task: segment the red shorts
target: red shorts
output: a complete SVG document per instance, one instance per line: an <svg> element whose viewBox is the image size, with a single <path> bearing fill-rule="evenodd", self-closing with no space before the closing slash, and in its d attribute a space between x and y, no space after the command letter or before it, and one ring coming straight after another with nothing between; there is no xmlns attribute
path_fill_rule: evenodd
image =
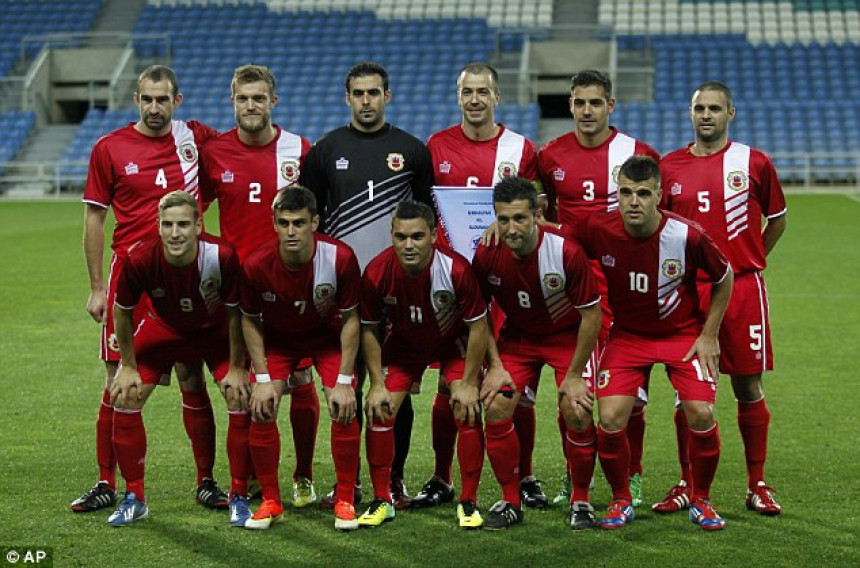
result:
<svg viewBox="0 0 860 568"><path fill-rule="evenodd" d="M462 379L465 368L465 352L468 339L468 335L452 341L447 347L432 352L420 351L416 350L414 345L409 345L394 338L389 337L383 346L382 363L384 369L385 385L390 392L406 392L412 390L413 383L420 383L425 369L432 363L438 362L441 376L443 376L446 384L450 385L453 381Z"/></svg>
<svg viewBox="0 0 860 568"><path fill-rule="evenodd" d="M295 337L279 338L270 334L265 341L265 353L269 374L272 380L287 381L294 370L306 368L306 363L310 361L316 369L324 386L331 389L335 387L339 373L341 360L341 347L339 334L326 335L309 338L303 338L299 342ZM253 373L250 378L251 382L256 382Z"/></svg>
<svg viewBox="0 0 860 568"><path fill-rule="evenodd" d="M103 361L118 362L122 359L114 328L114 306L119 275L124 264L126 256L118 256L114 253L111 260L108 276L106 296L107 322L101 327L100 348L100 357ZM144 295L140 299L133 312L132 319L135 326L143 319L150 307L149 297Z"/></svg>
<svg viewBox="0 0 860 568"><path fill-rule="evenodd" d="M721 351L720 368L721 373L740 375L759 374L773 369L773 351L771 339L767 293L763 277L759 271L735 275L731 298L719 332L719 339ZM698 286L701 302L700 309L706 315L710 299L710 283L701 282Z"/></svg>
<svg viewBox="0 0 860 568"><path fill-rule="evenodd" d="M518 391L529 401L533 403L543 365L550 365L555 372L556 387L560 385L567 373L575 350L578 330L574 329L550 335L527 337L519 332L508 329L502 331L498 345L499 355L505 369L510 375ZM592 390L596 355L593 352L582 377Z"/></svg>
<svg viewBox="0 0 860 568"><path fill-rule="evenodd" d="M715 403L717 383L716 378L708 377L696 358L684 363L683 358L696 340L695 336L678 336L667 338L651 339L614 329L609 337L603 356L598 374L596 391L598 399L609 396L638 396L642 387L646 384L653 365L660 363L665 365L669 379L681 400L694 400Z"/></svg>
<svg viewBox="0 0 860 568"><path fill-rule="evenodd" d="M223 379L229 369L229 337L226 325L182 335L166 325L159 319L148 314L138 326L134 338L134 348L141 380L146 384L158 384L161 376L170 374L172 368L176 362L190 363L205 362L216 381Z"/></svg>

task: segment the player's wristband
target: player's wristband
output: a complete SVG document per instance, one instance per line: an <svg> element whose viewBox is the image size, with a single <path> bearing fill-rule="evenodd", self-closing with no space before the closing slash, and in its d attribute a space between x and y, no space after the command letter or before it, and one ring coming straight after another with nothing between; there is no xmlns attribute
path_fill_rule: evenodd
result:
<svg viewBox="0 0 860 568"><path fill-rule="evenodd" d="M353 380L353 376L351 375L343 374L339 374L337 378L337 384L342 385L352 385Z"/></svg>
<svg viewBox="0 0 860 568"><path fill-rule="evenodd" d="M255 382L258 383L269 383L271 382L271 378L269 374L255 374Z"/></svg>

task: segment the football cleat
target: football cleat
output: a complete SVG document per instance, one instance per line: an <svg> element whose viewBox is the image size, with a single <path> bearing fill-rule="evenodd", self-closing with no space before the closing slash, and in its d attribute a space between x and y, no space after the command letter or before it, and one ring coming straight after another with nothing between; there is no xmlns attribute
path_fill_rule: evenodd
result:
<svg viewBox="0 0 860 568"><path fill-rule="evenodd" d="M334 527L339 530L346 531L355 530L359 528L359 524L356 517L354 506L346 501L341 500L336 503L334 508L335 522Z"/></svg>
<svg viewBox="0 0 860 568"><path fill-rule="evenodd" d="M589 503L582 501L577 501L570 505L568 516L568 520L571 530L578 531L588 530L596 527L597 525L594 514L594 509Z"/></svg>
<svg viewBox="0 0 860 568"><path fill-rule="evenodd" d="M382 499L377 498L372 501L369 507L358 519L357 524L364 527L376 527L386 522L392 521L395 517L395 509L392 504Z"/></svg>
<svg viewBox="0 0 860 568"><path fill-rule="evenodd" d="M500 500L491 507L483 526L489 530L501 530L522 522L524 517L522 509L504 500Z"/></svg>
<svg viewBox="0 0 860 568"><path fill-rule="evenodd" d="M453 486L446 483L439 477L434 475L424 485L421 490L412 500L412 506L415 508L426 508L436 506L453 501L454 497L454 491Z"/></svg>
<svg viewBox="0 0 860 568"><path fill-rule="evenodd" d="M722 530L725 526L725 520L720 517L707 499L698 499L690 506L689 517L691 522L698 525L704 530Z"/></svg>
<svg viewBox="0 0 860 568"><path fill-rule="evenodd" d="M528 476L520 481L520 493L523 505L531 508L544 509L548 507L548 500L542 488L541 482L532 476Z"/></svg>
<svg viewBox="0 0 860 568"><path fill-rule="evenodd" d="M460 527L468 530L481 528L484 523L483 519L475 503L470 500L462 500L457 507L457 515Z"/></svg>
<svg viewBox="0 0 860 568"><path fill-rule="evenodd" d="M685 481L681 480L679 484L672 487L663 500L652 505L653 512L661 513L672 513L677 512L690 506L690 493Z"/></svg>
<svg viewBox="0 0 860 568"><path fill-rule="evenodd" d="M317 495L312 481L303 477L299 477L297 481L293 483L293 496L292 503L295 508L302 508L307 507L317 502Z"/></svg>
<svg viewBox="0 0 860 568"><path fill-rule="evenodd" d="M203 478L202 482L198 487L196 491L196 498L197 502L205 507L213 509L227 509L229 506L229 496L218 486L216 481L209 477Z"/></svg>
<svg viewBox="0 0 860 568"><path fill-rule="evenodd" d="M557 495L553 498L552 503L554 505L569 504L572 491L572 481L569 473L566 473L562 479L562 483Z"/></svg>
<svg viewBox="0 0 860 568"><path fill-rule="evenodd" d="M137 499L135 493L129 491L119 503L116 509L109 517L107 523L114 527L123 527L132 524L134 521L148 517L148 508L145 502Z"/></svg>
<svg viewBox="0 0 860 568"><path fill-rule="evenodd" d="M229 503L229 521L231 526L238 527L244 527L247 521L251 518L251 514L249 506L248 499L238 494L234 494Z"/></svg>
<svg viewBox="0 0 860 568"><path fill-rule="evenodd" d="M410 508L412 506L413 500L409 495L402 479L400 476L392 472L390 486L390 490L394 506L396 510L401 510Z"/></svg>
<svg viewBox="0 0 860 568"><path fill-rule="evenodd" d="M632 522L635 518L635 513L630 500L614 500L610 505L606 514L600 522L601 527L608 530L619 529Z"/></svg>
<svg viewBox="0 0 860 568"><path fill-rule="evenodd" d="M258 530L266 530L273 524L282 520L283 508L282 504L270 499L264 499L257 511L244 523L244 528Z"/></svg>
<svg viewBox="0 0 860 568"><path fill-rule="evenodd" d="M110 487L107 481L99 481L93 488L76 499L70 504L71 510L75 512L90 512L116 505L117 499L117 494L115 490Z"/></svg>
<svg viewBox="0 0 860 568"><path fill-rule="evenodd" d="M320 509L325 510L333 510L335 506L337 485L336 487L336 483L332 490L320 500ZM354 488L353 503L358 505L362 500L362 491L361 484L357 483Z"/></svg>
<svg viewBox="0 0 860 568"><path fill-rule="evenodd" d="M632 497L632 503L633 507L640 507L643 503L642 478L638 472L629 478L629 487Z"/></svg>
<svg viewBox="0 0 860 568"><path fill-rule="evenodd" d="M781 506L775 499L773 493L773 489L765 484L764 481L759 481L757 485L754 489L748 489L746 500L746 507L763 515L774 516L781 514Z"/></svg>

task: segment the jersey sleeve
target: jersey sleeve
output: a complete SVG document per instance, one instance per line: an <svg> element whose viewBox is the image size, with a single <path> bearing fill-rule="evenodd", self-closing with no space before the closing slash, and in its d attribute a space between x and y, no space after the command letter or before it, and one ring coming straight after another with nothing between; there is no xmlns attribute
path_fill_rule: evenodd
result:
<svg viewBox="0 0 860 568"><path fill-rule="evenodd" d="M583 249L575 241L565 241L565 269L567 277L567 294L576 308L583 308L598 303L600 299L600 294L590 265Z"/></svg>
<svg viewBox="0 0 860 568"><path fill-rule="evenodd" d="M695 227L693 231L695 238L690 242L692 250L688 251L693 261L699 270L707 274L711 282L717 283L722 281L728 272L729 268L729 262L708 234L700 228Z"/></svg>
<svg viewBox="0 0 860 568"><path fill-rule="evenodd" d="M539 176L538 169L538 157L535 144L530 140L526 139L525 141L519 176L534 182L536 181L542 183Z"/></svg>
<svg viewBox="0 0 860 568"><path fill-rule="evenodd" d="M489 251L485 245L480 244L476 250L472 260L472 269L485 303L489 303L493 295L492 290L487 277L486 261Z"/></svg>
<svg viewBox="0 0 860 568"><path fill-rule="evenodd" d="M123 309L131 310L137 305L143 292L145 287L142 281L139 257L132 251L120 271L117 283L115 302L116 305Z"/></svg>
<svg viewBox="0 0 860 568"><path fill-rule="evenodd" d="M103 207L108 208L112 202L113 190L116 180L105 138L102 138L94 147L90 156L88 174L83 197L84 202Z"/></svg>
<svg viewBox="0 0 860 568"><path fill-rule="evenodd" d="M769 219L781 216L785 213L787 209L784 195L781 184L774 166L770 158L762 152L758 152L758 155L761 160L761 165L759 169L759 185L758 189L759 193L758 197L763 215Z"/></svg>
<svg viewBox="0 0 860 568"><path fill-rule="evenodd" d="M344 249L348 252L342 255L343 267L338 269L338 303L340 311L346 311L355 308L359 303L359 297L361 286L361 274L357 259L354 253L348 249Z"/></svg>
<svg viewBox="0 0 860 568"><path fill-rule="evenodd" d="M239 283L239 303L241 311L245 314L251 316L259 316L262 311L261 298L254 279L254 267L246 265L242 270Z"/></svg>
<svg viewBox="0 0 860 568"><path fill-rule="evenodd" d="M203 207L204 211L208 209L209 205L217 199L216 185L211 177L210 173L214 171L214 165L210 153L204 147L199 154L199 173L198 178L200 186L200 200Z"/></svg>
<svg viewBox="0 0 860 568"><path fill-rule="evenodd" d="M237 255L233 249L227 245L221 243L222 250L224 250L222 260L223 264L222 275L222 280L220 293L222 302L228 306L237 306L240 302L240 291L241 269Z"/></svg>
<svg viewBox="0 0 860 568"><path fill-rule="evenodd" d="M317 208L323 218L328 201L328 182L325 175L325 171L323 165L324 151L318 142L309 149L304 159L304 162L300 169L300 178L299 183L310 190L315 196L317 203Z"/></svg>
<svg viewBox="0 0 860 568"><path fill-rule="evenodd" d="M430 152L422 143L416 146L414 159L415 167L415 176L412 183L412 189L413 199L426 204L431 207L435 207L432 199L431 190L434 183L434 179L432 159Z"/></svg>
<svg viewBox="0 0 860 568"><path fill-rule="evenodd" d="M465 259L461 259L457 264L457 270L454 276L454 285L456 292L457 302L463 317L463 321L472 322L483 317L486 311L487 302L483 298L483 294L472 268Z"/></svg>
<svg viewBox="0 0 860 568"><path fill-rule="evenodd" d="M193 131L198 148L202 148L209 141L219 136L219 132L209 126L197 121L189 121L187 124Z"/></svg>
<svg viewBox="0 0 860 568"><path fill-rule="evenodd" d="M379 291L375 279L370 275L371 270L366 270L361 279L359 299L361 322L365 324L378 323L382 318L382 303Z"/></svg>
<svg viewBox="0 0 860 568"><path fill-rule="evenodd" d="M556 203L557 193L553 177L551 173L552 164L552 160L545 146L537 157L538 178L542 186L542 191L546 194L549 205L549 210L545 213L545 217L552 221L558 221L557 207Z"/></svg>

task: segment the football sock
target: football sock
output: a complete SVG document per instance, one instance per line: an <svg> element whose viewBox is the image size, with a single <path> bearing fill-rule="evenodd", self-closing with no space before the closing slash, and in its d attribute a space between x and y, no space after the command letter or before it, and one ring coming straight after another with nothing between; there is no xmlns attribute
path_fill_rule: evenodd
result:
<svg viewBox="0 0 860 568"><path fill-rule="evenodd" d="M629 476L631 477L635 474L642 474L642 460L645 428L646 424L644 406L634 406L627 424L627 434L630 447L630 465Z"/></svg>
<svg viewBox="0 0 860 568"><path fill-rule="evenodd" d="M212 478L215 458L215 424L213 411L208 394L204 386L199 392L181 391L182 397L183 420L188 437L190 441L197 469L197 485L201 484L204 477Z"/></svg>
<svg viewBox="0 0 860 568"><path fill-rule="evenodd" d="M718 424L706 431L700 432L690 429L690 454L692 481L692 490L691 499L694 501L698 499L708 499L711 485L715 476L720 457L720 441Z"/></svg>
<svg viewBox="0 0 860 568"><path fill-rule="evenodd" d="M743 442L748 476L748 487L752 489L756 487L759 481L765 481L764 470L767 455L768 433L771 414L763 397L757 401L751 402L738 401L738 424Z"/></svg>
<svg viewBox="0 0 860 568"><path fill-rule="evenodd" d="M354 500L354 488L356 481L356 473L360 455L360 431L357 421L353 420L347 425L335 421L331 421L331 448L337 481L336 488L336 500L342 500L352 504Z"/></svg>
<svg viewBox="0 0 860 568"><path fill-rule="evenodd" d="M520 446L519 461L519 471L520 479L533 475L532 464L532 456L535 443L536 420L534 406L525 406L518 404L514 410L513 420Z"/></svg>
<svg viewBox="0 0 860 568"><path fill-rule="evenodd" d="M565 438L567 448L566 453L568 470L571 474L572 492L570 502L579 501L589 502L589 487L594 471L597 448L597 430L593 423L589 423L584 430L567 429Z"/></svg>
<svg viewBox="0 0 860 568"><path fill-rule="evenodd" d="M450 405L450 395L437 393L434 399L431 412L432 443L435 456L435 465L434 474L450 485L452 481L452 470L454 451L458 429L453 410Z"/></svg>
<svg viewBox="0 0 860 568"><path fill-rule="evenodd" d="M685 412L680 408L676 408L674 414L674 420L676 431L677 444L679 464L681 471L681 480L685 481L689 487L691 483L690 463L689 452L689 434L690 430L687 421Z"/></svg>
<svg viewBox="0 0 860 568"><path fill-rule="evenodd" d="M368 424L366 428L366 451L370 474L376 498L391 502L390 486L391 466L394 456L394 419L389 419L382 423Z"/></svg>
<svg viewBox="0 0 860 568"><path fill-rule="evenodd" d="M480 421L474 427L466 424L457 423L458 438L457 443L457 453L461 476L461 486L460 501L469 499L477 504L477 493L484 461L484 433Z"/></svg>
<svg viewBox="0 0 860 568"><path fill-rule="evenodd" d="M630 451L626 428L613 432L609 432L598 426L598 434L597 445L600 462L605 476L612 489L613 499L620 499L632 501L629 485L629 471Z"/></svg>
<svg viewBox="0 0 860 568"><path fill-rule="evenodd" d="M252 421L249 430L249 439L250 451L257 478L261 486L264 500L273 500L280 504L281 498L278 476L278 468L280 456L280 438L279 431L276 421L263 423Z"/></svg>
<svg viewBox="0 0 860 568"><path fill-rule="evenodd" d="M519 443L512 419L495 422L487 422L485 430L486 438L486 451L496 478L502 489L502 499L514 505L521 508L521 499L519 491Z"/></svg>
<svg viewBox="0 0 860 568"><path fill-rule="evenodd" d="M405 463L409 453L414 419L414 414L411 395L407 394L398 410L394 424L394 455L391 470L403 480Z"/></svg>
<svg viewBox="0 0 860 568"><path fill-rule="evenodd" d="M145 459L147 448L147 439L141 411L137 410L116 410L113 421L114 427L113 438L117 461L122 475L126 483L126 491L136 493L137 500L145 501L144 483Z"/></svg>
<svg viewBox="0 0 860 568"><path fill-rule="evenodd" d="M296 457L296 465L293 475L293 480L303 477L309 480L313 480L313 460L320 413L320 404L314 381L304 385L293 387L290 396L290 410L289 415Z"/></svg>
<svg viewBox="0 0 860 568"><path fill-rule="evenodd" d="M116 470L117 460L114 452L113 433L114 408L110 404L110 390L104 389L96 424L96 447L97 461L99 468L99 479L106 481L112 489L116 489Z"/></svg>
<svg viewBox="0 0 860 568"><path fill-rule="evenodd" d="M231 478L230 496L236 494L247 497L248 489L248 480L251 474L251 459L249 441L250 421L250 413L241 411L232 411L228 412L229 420L227 438L227 452Z"/></svg>

